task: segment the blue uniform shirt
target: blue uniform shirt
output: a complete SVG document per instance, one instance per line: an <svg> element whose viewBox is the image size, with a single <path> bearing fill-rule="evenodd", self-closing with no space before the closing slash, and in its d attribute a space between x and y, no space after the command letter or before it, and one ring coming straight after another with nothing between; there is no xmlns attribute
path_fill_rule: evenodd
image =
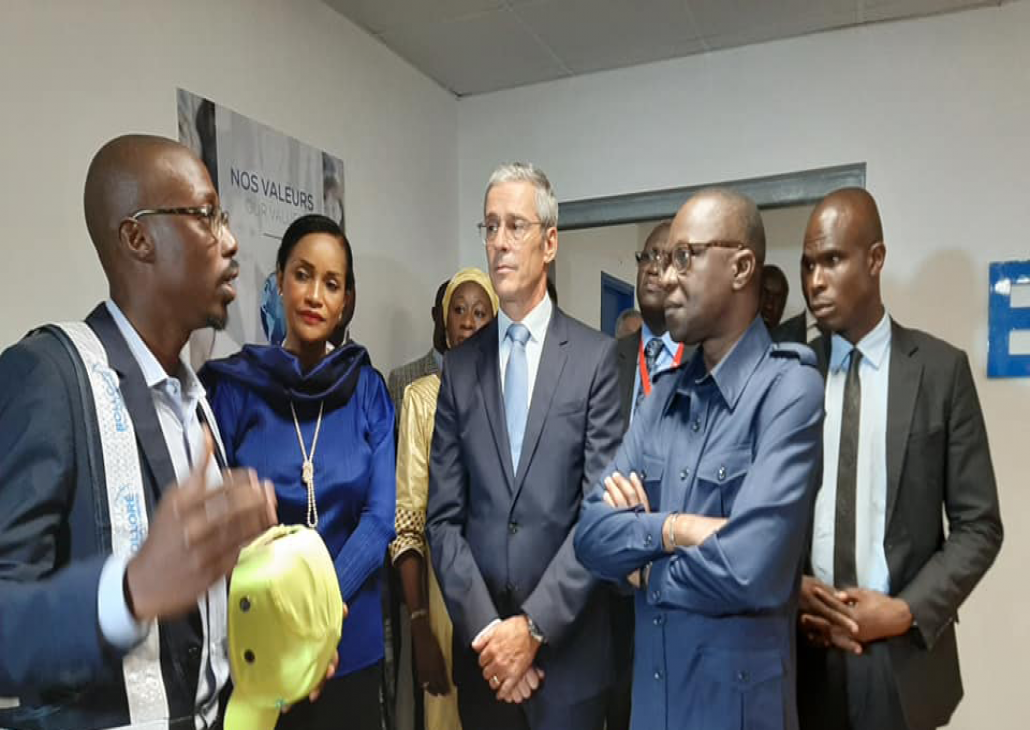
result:
<svg viewBox="0 0 1030 730"><path fill-rule="evenodd" d="M604 473L640 474L653 512L614 509L603 503L604 485L599 483L586 501L575 539L576 554L586 567L604 579L625 584L625 576L649 563L652 567L646 590L637 591L632 723L634 729L797 728L793 647L796 600L805 540L815 491L812 476L819 457L824 390L813 352L802 345L772 344L764 324L758 318L712 372L707 372L700 347L687 365L662 374L638 413L612 465ZM671 511L729 518L728 524L700 545L664 553L660 528Z"/></svg>

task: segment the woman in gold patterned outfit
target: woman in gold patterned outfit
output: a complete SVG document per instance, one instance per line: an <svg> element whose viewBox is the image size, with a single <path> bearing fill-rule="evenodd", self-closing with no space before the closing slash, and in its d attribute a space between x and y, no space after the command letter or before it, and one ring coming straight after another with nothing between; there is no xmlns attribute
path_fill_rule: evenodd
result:
<svg viewBox="0 0 1030 730"><path fill-rule="evenodd" d="M460 730L456 688L451 685L452 628L442 596L430 563L425 535L429 459L437 400L441 382L439 373L419 378L405 389L401 411L397 452L397 471L396 538L390 547L391 559L400 576L406 604L410 613L413 656L419 682L424 693L425 730ZM498 308L498 300L487 275L479 269L469 268L458 272L451 280L444 295L443 308L448 345L451 350L494 319Z"/></svg>

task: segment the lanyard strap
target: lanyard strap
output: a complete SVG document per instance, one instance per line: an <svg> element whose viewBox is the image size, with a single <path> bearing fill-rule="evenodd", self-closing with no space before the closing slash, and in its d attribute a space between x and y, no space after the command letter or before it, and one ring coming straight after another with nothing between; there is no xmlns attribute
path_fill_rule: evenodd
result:
<svg viewBox="0 0 1030 730"><path fill-rule="evenodd" d="M639 365L641 376L641 381L645 397L650 395L652 389L651 378L646 362L643 337L641 339L639 349ZM673 359L672 368L680 366L684 351L684 346L681 342Z"/></svg>

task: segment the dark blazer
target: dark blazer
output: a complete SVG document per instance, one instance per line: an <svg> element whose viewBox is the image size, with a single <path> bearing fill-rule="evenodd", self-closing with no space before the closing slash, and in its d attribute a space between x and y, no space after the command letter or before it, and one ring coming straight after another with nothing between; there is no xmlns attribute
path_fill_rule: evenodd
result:
<svg viewBox="0 0 1030 730"><path fill-rule="evenodd" d="M774 342L792 342L802 344L807 344L807 333L806 314L803 310L801 313L790 318L782 322L770 331L770 336Z"/></svg>
<svg viewBox="0 0 1030 730"><path fill-rule="evenodd" d="M892 322L887 425L887 508L884 544L890 576L891 592L909 604L916 624L907 635L886 640L890 665L907 727L921 729L946 725L962 696L955 630L959 607L993 563L1004 538L997 492L984 421L966 353L921 331L908 329ZM803 728L821 728L826 693L819 689L826 667L826 653L804 646L800 654L799 705ZM813 343L825 374L829 355L829 337ZM947 515L947 532L941 515Z"/></svg>
<svg viewBox="0 0 1030 730"><path fill-rule="evenodd" d="M454 625L454 679L460 690L486 687L470 642L491 620L527 613L547 638L535 661L547 674L541 689L523 706L532 728L550 726L538 718L555 715L545 705L568 706L604 692L613 679L608 595L575 557L572 543L581 501L615 453L622 430L619 414L614 340L572 319L555 307L546 335L527 419L519 472L513 474L499 371L498 323L492 323L446 355L431 452L427 531L434 568Z"/></svg>
<svg viewBox="0 0 1030 730"><path fill-rule="evenodd" d="M619 338L616 342L618 382L620 414L623 420L623 433L629 429L633 405L633 396L639 350L642 333L638 329L635 333Z"/></svg>
<svg viewBox="0 0 1030 730"><path fill-rule="evenodd" d="M97 592L102 566L111 549L107 500L94 497L106 493L102 455L94 450L97 425L92 398L81 394L75 372L85 370L53 333L36 331L0 355L0 643L0 696L18 696L21 707L0 712L0 728L107 728L129 723L122 673L122 654L102 640L97 614ZM163 486L176 480L149 389L136 362L105 306L100 304L86 320L105 347L136 432L148 514L152 514ZM184 620L160 623L162 667L174 727L192 728L201 653L199 611Z"/></svg>

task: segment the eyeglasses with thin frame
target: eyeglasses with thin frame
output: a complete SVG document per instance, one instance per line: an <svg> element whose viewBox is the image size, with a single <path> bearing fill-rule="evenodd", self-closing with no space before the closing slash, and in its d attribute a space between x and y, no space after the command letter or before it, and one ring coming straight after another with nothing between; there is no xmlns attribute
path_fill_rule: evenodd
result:
<svg viewBox="0 0 1030 730"><path fill-rule="evenodd" d="M195 207L179 207L144 209L139 210L130 215L129 219L136 221L145 216L160 215L185 215L205 219L212 234L217 238L221 238L222 234L229 229L229 213L217 205L206 205Z"/></svg>
<svg viewBox="0 0 1030 730"><path fill-rule="evenodd" d="M689 270L693 258L703 251L708 248L722 248L740 250L746 248L745 244L735 241L712 241L704 242L680 244L670 252L653 249L634 253L639 268L649 269L656 267L660 274L669 268L670 264L674 267L677 274L684 274Z"/></svg>
<svg viewBox="0 0 1030 730"><path fill-rule="evenodd" d="M543 226L542 221L533 221L513 216L505 221L495 220L489 220L476 224L478 229L481 239L487 247L492 248L497 246L502 229L511 245L516 247L523 243L530 229L536 226Z"/></svg>

